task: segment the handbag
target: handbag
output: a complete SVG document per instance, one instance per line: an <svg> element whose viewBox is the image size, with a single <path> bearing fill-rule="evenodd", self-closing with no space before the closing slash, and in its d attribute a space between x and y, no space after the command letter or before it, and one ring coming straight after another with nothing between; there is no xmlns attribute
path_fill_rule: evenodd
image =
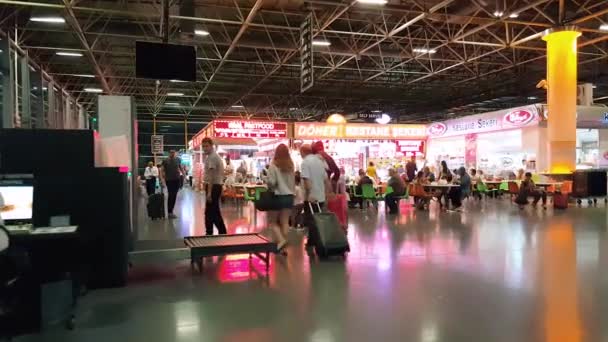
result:
<svg viewBox="0 0 608 342"><path fill-rule="evenodd" d="M255 209L259 211L268 211L279 210L278 205L279 204L278 199L271 187L269 186L268 190L260 193L259 199L255 200L254 203ZM272 170L272 168L268 171Z"/></svg>
<svg viewBox="0 0 608 342"><path fill-rule="evenodd" d="M269 190L260 193L260 198L254 202L255 209L259 211L271 211L280 209L277 207L278 202L277 197L273 191Z"/></svg>

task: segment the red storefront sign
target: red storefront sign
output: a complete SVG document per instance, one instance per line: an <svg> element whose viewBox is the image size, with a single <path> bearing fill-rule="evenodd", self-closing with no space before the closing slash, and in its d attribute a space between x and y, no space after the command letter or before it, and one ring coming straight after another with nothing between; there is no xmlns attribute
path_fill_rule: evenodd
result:
<svg viewBox="0 0 608 342"><path fill-rule="evenodd" d="M425 150L425 140L396 140L396 152L410 153L407 155L412 155L412 153L416 153L416 155L420 154L424 154Z"/></svg>
<svg viewBox="0 0 608 342"><path fill-rule="evenodd" d="M221 138L232 138L236 139L253 138L287 138L287 123L259 121L235 120L215 120L213 123L213 129L214 137Z"/></svg>

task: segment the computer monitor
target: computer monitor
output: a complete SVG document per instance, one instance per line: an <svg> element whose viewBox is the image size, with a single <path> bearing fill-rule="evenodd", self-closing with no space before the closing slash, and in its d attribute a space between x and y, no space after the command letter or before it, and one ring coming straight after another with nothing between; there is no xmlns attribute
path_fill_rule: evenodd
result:
<svg viewBox="0 0 608 342"><path fill-rule="evenodd" d="M33 213L34 187L32 179L0 178L0 194L3 200L3 206L0 207L0 217L4 220L6 225L32 223Z"/></svg>

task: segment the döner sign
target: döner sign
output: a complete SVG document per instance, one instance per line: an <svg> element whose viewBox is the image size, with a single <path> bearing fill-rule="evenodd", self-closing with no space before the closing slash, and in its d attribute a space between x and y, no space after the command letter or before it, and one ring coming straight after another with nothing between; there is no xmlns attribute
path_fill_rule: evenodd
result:
<svg viewBox="0 0 608 342"><path fill-rule="evenodd" d="M295 138L340 138L363 139L384 139L407 138L424 138L426 135L426 127L423 125L377 125L355 124L335 124L313 123L295 123Z"/></svg>

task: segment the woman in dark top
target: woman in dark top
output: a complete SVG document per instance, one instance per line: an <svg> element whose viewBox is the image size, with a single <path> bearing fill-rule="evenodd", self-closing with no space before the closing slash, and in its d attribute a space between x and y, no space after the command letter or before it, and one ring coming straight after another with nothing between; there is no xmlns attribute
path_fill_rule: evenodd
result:
<svg viewBox="0 0 608 342"><path fill-rule="evenodd" d="M441 161L441 169L439 175L439 179L447 179L448 176L451 176L451 173L447 165L446 161Z"/></svg>

